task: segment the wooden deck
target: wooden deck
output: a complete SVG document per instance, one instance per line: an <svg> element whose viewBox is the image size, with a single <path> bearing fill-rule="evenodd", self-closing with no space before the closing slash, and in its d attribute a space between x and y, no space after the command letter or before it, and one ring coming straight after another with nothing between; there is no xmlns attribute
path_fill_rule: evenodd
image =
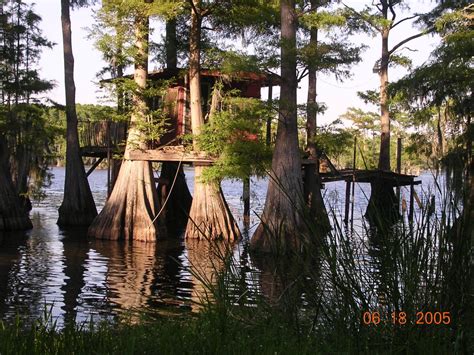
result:
<svg viewBox="0 0 474 355"><path fill-rule="evenodd" d="M363 170L343 169L345 170L340 170L336 173L331 172L329 173L322 173L320 174L322 182L325 183L340 181L363 183L370 183L376 180L381 179L392 186L408 186L421 184L421 181L417 181L413 180L418 176L412 175L401 174L393 172L380 170Z"/></svg>

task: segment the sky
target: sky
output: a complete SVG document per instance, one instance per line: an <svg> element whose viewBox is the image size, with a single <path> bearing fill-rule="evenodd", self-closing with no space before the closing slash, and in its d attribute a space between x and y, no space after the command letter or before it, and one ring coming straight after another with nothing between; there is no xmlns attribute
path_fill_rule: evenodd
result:
<svg viewBox="0 0 474 355"><path fill-rule="evenodd" d="M371 37L366 34L359 34L352 39L356 43L363 43L369 47L362 55L362 62L353 67L353 75L351 79L339 82L332 76L318 75L318 102L324 102L328 108L324 115L319 117L319 124L327 123L336 119L350 107L358 107L368 110L377 111L377 107L370 107L357 97L357 91L363 91L371 89L377 89L379 82L377 74L372 73L373 64L380 57L381 45L380 37ZM94 47L93 41L87 38L88 34L87 28L93 24L93 8L76 9L71 12L73 49L75 60L76 103L95 104L101 102L98 88L96 75L104 65L99 52ZM64 105L64 73L62 51L62 39L59 0L37 0L26 2L35 3L35 10L42 18L41 27L46 38L56 43L53 49L43 51L39 65L40 72L44 78L55 81L56 87L44 96ZM418 39L411 41L407 46L411 49L400 52L409 56L413 61L414 66L420 65L428 59L429 54L439 41L436 37L424 36ZM406 21L390 33L390 48L395 44L414 33L410 21ZM432 0L407 0L412 12L425 12L435 5ZM408 70L401 68L390 68L388 80L392 81L402 77ZM306 102L307 83L304 79L300 84L298 91L298 103ZM364 4L370 4L372 1L346 0L347 5L360 9ZM267 89L262 89L262 98L267 98ZM279 95L278 89L274 89L274 98Z"/></svg>

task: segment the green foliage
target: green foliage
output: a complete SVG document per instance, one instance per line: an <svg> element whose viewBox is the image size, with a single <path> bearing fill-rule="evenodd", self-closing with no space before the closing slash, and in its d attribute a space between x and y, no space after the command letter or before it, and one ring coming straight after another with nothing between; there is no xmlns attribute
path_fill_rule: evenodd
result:
<svg viewBox="0 0 474 355"><path fill-rule="evenodd" d="M37 67L42 49L53 47L53 43L44 38L39 26L41 19L34 11L34 7L22 1L9 1L2 5L2 14L0 18L0 132L7 145L9 160L8 164L16 192L21 196L26 197L33 195L40 196L42 186L48 183L47 165L49 161L49 146L53 140L54 129L50 128L44 117L44 107L38 104L39 100L38 96L50 90L53 86L52 82L40 78Z"/></svg>
<svg viewBox="0 0 474 355"><path fill-rule="evenodd" d="M333 163L337 164L338 166L345 165L341 158L347 153L352 152L353 140L353 134L343 126L341 120L336 120L328 124L322 126L318 128L318 132L316 138L316 143L318 147L322 152L326 153L329 158L333 160Z"/></svg>
<svg viewBox="0 0 474 355"><path fill-rule="evenodd" d="M215 114L196 139L200 149L217 158L217 162L211 167L206 170L204 178L208 180L219 181L225 178L246 178L252 175L264 176L271 158L271 153L265 144L262 128L263 122L269 114L268 109L263 103L256 99L227 96L223 102L223 109Z"/></svg>

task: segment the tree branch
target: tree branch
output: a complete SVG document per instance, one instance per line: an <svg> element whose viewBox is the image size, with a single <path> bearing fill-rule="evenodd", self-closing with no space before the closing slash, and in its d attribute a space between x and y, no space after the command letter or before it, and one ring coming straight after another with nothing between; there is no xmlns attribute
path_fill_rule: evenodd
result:
<svg viewBox="0 0 474 355"><path fill-rule="evenodd" d="M431 28L424 32L421 32L415 35L409 37L401 41L392 48L388 53L388 55L389 55L393 54L396 50L408 42L414 39L418 38L431 32L434 30L434 27Z"/></svg>
<svg viewBox="0 0 474 355"><path fill-rule="evenodd" d="M421 15L419 14L415 14L415 15L404 18L393 24L392 24L390 28L392 29L401 23L405 21L410 20L419 16Z"/></svg>
<svg viewBox="0 0 474 355"><path fill-rule="evenodd" d="M395 20L396 16L396 14L393 8L393 4L390 4L389 7L389 9L392 15L392 17L391 21L393 22Z"/></svg>
<svg viewBox="0 0 474 355"><path fill-rule="evenodd" d="M199 12L194 4L193 0L188 0L188 2L191 6L193 11L195 12L198 17L202 17L201 16L200 12Z"/></svg>

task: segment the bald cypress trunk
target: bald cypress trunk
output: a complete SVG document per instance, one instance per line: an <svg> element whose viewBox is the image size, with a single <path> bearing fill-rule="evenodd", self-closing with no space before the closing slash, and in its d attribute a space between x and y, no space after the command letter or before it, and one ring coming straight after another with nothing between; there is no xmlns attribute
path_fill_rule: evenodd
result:
<svg viewBox="0 0 474 355"><path fill-rule="evenodd" d="M0 231L19 230L24 230L32 228L31 222L28 216L28 212L22 205L19 197L12 182L8 162L9 154L7 150L7 145L4 137L0 134Z"/></svg>
<svg viewBox="0 0 474 355"><path fill-rule="evenodd" d="M277 253L300 249L305 232L304 224L301 218L302 213L305 208L305 202L303 194L301 167L301 161L298 144L297 119L297 100L296 93L297 89L296 66L296 36L297 20L295 12L295 0L282 0L280 3L281 19L281 75L282 79L280 95L280 107L276 141L264 210L261 218L261 222L251 240L251 248L257 251Z"/></svg>
<svg viewBox="0 0 474 355"><path fill-rule="evenodd" d="M96 208L86 175L79 149L79 142L77 128L77 119L75 97L74 68L74 60L72 48L70 10L70 0L61 0L61 16L63 40L63 45L65 80L66 110L67 126L66 141L67 145L66 152L66 171L63 201L59 209L58 225L65 227L70 226L85 226L90 224L97 214Z"/></svg>
<svg viewBox="0 0 474 355"><path fill-rule="evenodd" d="M379 73L380 85L380 96L381 128L380 149L378 166L378 170L391 171L390 160L390 121L388 101L388 70L390 53L389 50L389 37L390 29L387 24L381 31L381 41L382 47ZM393 187L381 179L375 179L371 184L371 193L366 213L367 217L379 225L384 224L391 223L399 218L399 202L396 197ZM381 1L382 11L382 15L386 20L388 17L389 5L387 1Z"/></svg>
<svg viewBox="0 0 474 355"><path fill-rule="evenodd" d="M155 242L158 237L163 237L167 236L163 215L157 215L161 208L155 184L151 162L124 160L112 192L103 209L89 228L88 235L96 238L116 240L124 239L151 242ZM145 138L139 128L139 123L144 121L147 111L147 107L143 92L146 87L148 68L148 37L149 25L147 16L137 14L134 21L135 31L135 44L137 52L135 63L134 80L137 86L133 94L133 102L134 110L131 117L130 127L128 133L125 156L133 149L146 149Z"/></svg>
<svg viewBox="0 0 474 355"><path fill-rule="evenodd" d="M307 149L309 154L309 158L316 163L305 166L304 183L304 192L306 201L308 205L311 218L318 230L323 233L327 231L330 227L329 221L321 192L321 181L319 173L319 159L316 145L317 123L317 104L316 100L317 94L317 78L315 65L311 63L308 67L308 85L307 108L307 120L306 124L307 138ZM318 29L313 27L310 31L310 46L317 49L318 43ZM311 7L313 11L317 11L319 1L315 0L311 0Z"/></svg>
<svg viewBox="0 0 474 355"><path fill-rule="evenodd" d="M221 189L218 183L204 182L201 177L206 167L195 165L194 190L194 194L185 234L186 238L207 239L221 239L233 240L240 237L240 232L234 219L226 203ZM191 108L191 123L193 135L199 135L204 124L204 119L201 106L200 50L202 17L198 12L201 7L201 0L193 0L194 4L191 17L190 42L189 75ZM194 142L194 150L199 150L195 142Z"/></svg>

